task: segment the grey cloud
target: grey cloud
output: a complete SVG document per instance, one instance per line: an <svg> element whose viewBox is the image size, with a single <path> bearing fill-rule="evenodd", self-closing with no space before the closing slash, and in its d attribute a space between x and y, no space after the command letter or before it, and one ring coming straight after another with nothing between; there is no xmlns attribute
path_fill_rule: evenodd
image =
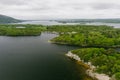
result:
<svg viewBox="0 0 120 80"><path fill-rule="evenodd" d="M0 4L7 5L23 5L27 3L27 1L23 0L0 0Z"/></svg>
<svg viewBox="0 0 120 80"><path fill-rule="evenodd" d="M70 3L66 4L68 3L64 4L61 4L59 5L65 8L70 8L78 10L81 9L85 9L86 8L86 4L76 3L78 2L74 3Z"/></svg>
<svg viewBox="0 0 120 80"><path fill-rule="evenodd" d="M92 18L96 17L95 18L100 16L101 17L105 17L109 16L114 17L114 16L118 16L120 15L116 15L114 14L120 13L119 8L120 10L120 1L116 0L0 0L0 14L4 14L9 16L13 16L13 17L30 19L31 18L32 20L33 16L35 18L46 18L50 17L52 18L56 17L57 19L57 17L68 18ZM105 13L104 10L108 12L107 13ZM111 13L111 10L115 10L113 11ZM107 14L108 13L109 13L109 15Z"/></svg>
<svg viewBox="0 0 120 80"><path fill-rule="evenodd" d="M118 9L120 6L120 4L115 3L117 4L113 3L94 3L90 5L92 6L91 7L94 9L98 10L111 9Z"/></svg>

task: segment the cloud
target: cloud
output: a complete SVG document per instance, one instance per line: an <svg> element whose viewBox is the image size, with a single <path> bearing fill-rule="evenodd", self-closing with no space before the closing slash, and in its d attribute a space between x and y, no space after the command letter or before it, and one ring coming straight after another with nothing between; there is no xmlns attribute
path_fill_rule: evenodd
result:
<svg viewBox="0 0 120 80"><path fill-rule="evenodd" d="M120 4L115 3L117 4L113 3L95 3L91 4L93 9L99 10L108 9L119 9L120 5Z"/></svg>
<svg viewBox="0 0 120 80"><path fill-rule="evenodd" d="M27 3L27 1L23 0L1 0L0 3L0 4L7 5L23 5Z"/></svg>
<svg viewBox="0 0 120 80"><path fill-rule="evenodd" d="M60 18L104 18L109 17L107 18L116 17L120 17L119 15L115 15L120 13L119 9L120 5L120 1L118 0L1 0L0 3L0 14L2 14L10 16L21 19L42 19L53 18L51 19Z"/></svg>

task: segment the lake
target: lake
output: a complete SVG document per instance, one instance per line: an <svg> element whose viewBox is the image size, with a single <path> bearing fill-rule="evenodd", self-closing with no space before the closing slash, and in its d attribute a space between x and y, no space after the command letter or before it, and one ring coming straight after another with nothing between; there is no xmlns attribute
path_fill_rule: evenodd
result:
<svg viewBox="0 0 120 80"><path fill-rule="evenodd" d="M83 67L79 66L79 69L78 66L75 62L71 60L67 57L64 55L70 50L78 48L76 47L68 46L52 44L47 41L51 39L56 36L58 35L54 34L45 32L40 35L41 36L33 37L34 36L28 37L12 37L0 36L0 80L82 80L86 77L88 76L84 75Z"/></svg>
<svg viewBox="0 0 120 80"><path fill-rule="evenodd" d="M83 23L85 24L79 23L60 23L56 21L44 20L41 20L37 21L28 21L17 23L18 24L35 24L48 25L105 25L112 26L116 28L120 28L120 23L103 23L99 22L89 23Z"/></svg>

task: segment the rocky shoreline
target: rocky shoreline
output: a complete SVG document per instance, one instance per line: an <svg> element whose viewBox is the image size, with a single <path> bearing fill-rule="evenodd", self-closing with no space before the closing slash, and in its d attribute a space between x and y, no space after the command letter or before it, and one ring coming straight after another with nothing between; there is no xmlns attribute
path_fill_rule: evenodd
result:
<svg viewBox="0 0 120 80"><path fill-rule="evenodd" d="M87 63L80 59L80 57L78 55L74 54L70 51L65 55L79 62L81 62L86 65L90 67L86 70L86 74L94 79L101 80L114 80L112 79L107 75L105 74L101 74L94 72L94 71L96 67L91 64L91 62L89 62Z"/></svg>

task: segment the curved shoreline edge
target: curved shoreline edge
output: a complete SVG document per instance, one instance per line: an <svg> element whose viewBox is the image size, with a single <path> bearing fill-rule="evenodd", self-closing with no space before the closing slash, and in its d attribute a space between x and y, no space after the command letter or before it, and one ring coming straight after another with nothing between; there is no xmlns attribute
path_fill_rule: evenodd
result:
<svg viewBox="0 0 120 80"><path fill-rule="evenodd" d="M94 79L101 80L114 80L112 79L107 75L105 74L101 74L94 72L94 71L96 67L91 64L91 62L89 62L87 63L80 59L80 57L78 55L74 54L70 51L66 54L66 56L75 60L79 62L81 62L86 65L90 67L86 70L86 74Z"/></svg>

